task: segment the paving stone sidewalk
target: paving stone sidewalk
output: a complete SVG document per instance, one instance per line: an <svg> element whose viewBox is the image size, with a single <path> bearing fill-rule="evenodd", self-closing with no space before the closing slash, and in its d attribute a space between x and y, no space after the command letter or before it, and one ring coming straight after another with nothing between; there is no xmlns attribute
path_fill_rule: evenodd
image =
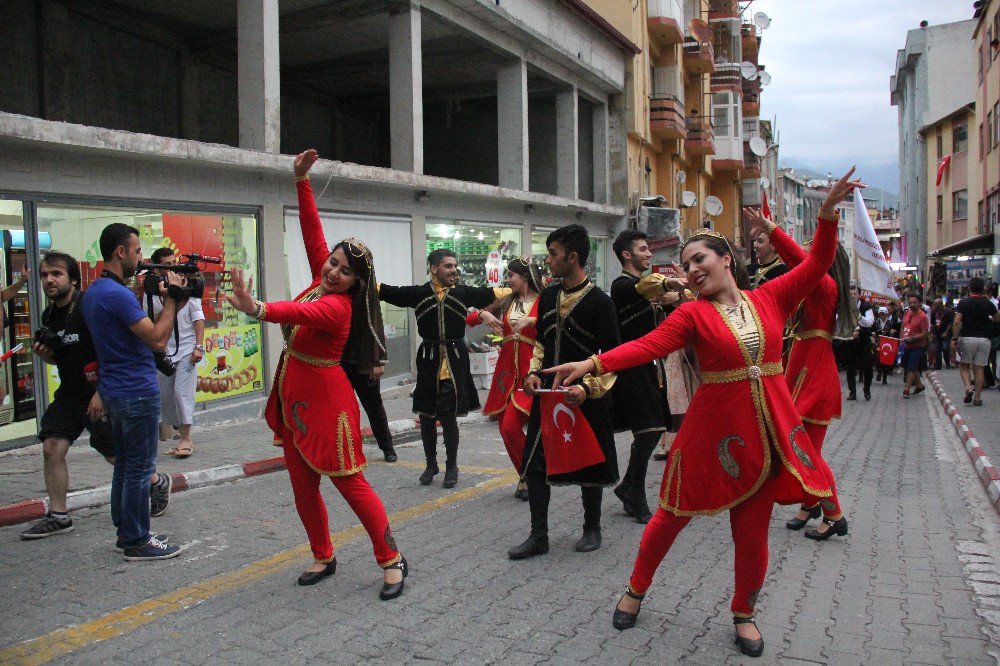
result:
<svg viewBox="0 0 1000 666"><path fill-rule="evenodd" d="M946 392L954 403L968 426L973 430L980 445L994 465L1000 465L1000 392L996 388L984 389L981 394L983 405L979 407L963 403L964 393L964 386L957 368L939 371L936 373Z"/></svg>

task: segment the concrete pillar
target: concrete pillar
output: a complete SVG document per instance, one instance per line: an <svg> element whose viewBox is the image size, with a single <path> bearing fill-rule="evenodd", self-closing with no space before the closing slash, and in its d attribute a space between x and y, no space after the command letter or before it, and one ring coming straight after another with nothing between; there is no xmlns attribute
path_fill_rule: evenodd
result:
<svg viewBox="0 0 1000 666"><path fill-rule="evenodd" d="M419 6L408 5L390 16L389 27L390 127L391 165L393 169L406 171L423 174L423 117L422 84L421 17Z"/></svg>
<svg viewBox="0 0 1000 666"><path fill-rule="evenodd" d="M271 301L288 299L288 270L284 255L285 233L284 208L280 199L276 194L261 207L260 228L261 247L263 252L263 263L267 266L267 270L260 273L256 281L258 298ZM267 364L264 371L265 388L269 393L273 375L283 348L283 337L275 327L264 326L264 355ZM288 200L294 200L294 190Z"/></svg>
<svg viewBox="0 0 1000 666"><path fill-rule="evenodd" d="M513 63L501 66L498 71L497 77L499 186L522 190L529 190L529 151L527 73L526 61L521 59Z"/></svg>
<svg viewBox="0 0 1000 666"><path fill-rule="evenodd" d="M578 148L578 90L574 87L556 94L556 192L558 196L574 199L578 198L579 153Z"/></svg>
<svg viewBox="0 0 1000 666"><path fill-rule="evenodd" d="M412 284L418 285L425 283L428 279L427 260L427 242L426 233L427 223L425 214L414 212L411 216L411 240ZM410 372L415 374L417 354L421 339L417 332L416 320L413 308L408 308L408 331L410 342L410 355L411 363Z"/></svg>
<svg viewBox="0 0 1000 666"><path fill-rule="evenodd" d="M238 78L239 144L241 148L271 153L280 153L280 77L278 0L238 0Z"/></svg>
<svg viewBox="0 0 1000 666"><path fill-rule="evenodd" d="M593 155L593 201L597 203L610 203L609 134L609 117L607 104L596 103L591 105L592 111L593 139L592 145Z"/></svg>

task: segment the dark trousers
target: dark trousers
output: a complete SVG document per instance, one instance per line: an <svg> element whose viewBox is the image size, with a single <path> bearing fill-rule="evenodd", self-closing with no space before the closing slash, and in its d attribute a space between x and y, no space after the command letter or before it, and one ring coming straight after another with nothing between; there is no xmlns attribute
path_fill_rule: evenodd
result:
<svg viewBox="0 0 1000 666"><path fill-rule="evenodd" d="M546 465L540 441L537 448L528 463L525 478L528 484L529 506L531 518L531 537L543 537L548 535L548 511L551 495L551 488L546 481ZM586 486L581 488L581 496L584 513L584 529L599 529L601 521L601 510L603 491L602 487Z"/></svg>
<svg viewBox="0 0 1000 666"><path fill-rule="evenodd" d="M646 505L645 484L649 460L662 434L662 430L653 432L645 432L634 435L634 441L631 447L629 460L627 469L620 484L628 496L632 497Z"/></svg>
<svg viewBox="0 0 1000 666"><path fill-rule="evenodd" d="M846 374L849 393L856 394L856 382L857 376L860 370L863 383L863 387L865 391L870 391L873 377L873 359L871 355L866 354L854 356L848 359Z"/></svg>
<svg viewBox="0 0 1000 666"><path fill-rule="evenodd" d="M360 373L355 365L342 363L342 367L359 400L360 405L364 410L368 417L371 429L380 449L385 449L392 446L392 436L388 425L388 421L380 390L380 379Z"/></svg>
<svg viewBox="0 0 1000 666"><path fill-rule="evenodd" d="M446 465L450 467L457 465L457 454L459 443L459 433L455 408L456 401L453 381L447 380L439 382L438 390L437 411L436 416L419 415L421 437L427 463L437 463L437 439L436 422L440 422L442 426L444 443L446 452Z"/></svg>

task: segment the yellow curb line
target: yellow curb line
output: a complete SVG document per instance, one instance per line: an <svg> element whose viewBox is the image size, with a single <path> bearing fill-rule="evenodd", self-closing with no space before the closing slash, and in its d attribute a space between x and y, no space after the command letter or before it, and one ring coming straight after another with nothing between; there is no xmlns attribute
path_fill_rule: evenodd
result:
<svg viewBox="0 0 1000 666"><path fill-rule="evenodd" d="M284 571L311 553L308 543L303 544L249 564L237 570L214 577L107 614L96 619L54 631L0 650L0 664L42 664L98 642L119 636L170 614L184 610L209 599L247 586L270 575ZM498 476L478 484L396 512L388 516L390 523L395 524L420 517L448 505L484 495L498 488L517 483L518 475L511 471L486 468L464 468L467 473L498 474ZM362 525L356 525L330 535L336 548L366 533Z"/></svg>

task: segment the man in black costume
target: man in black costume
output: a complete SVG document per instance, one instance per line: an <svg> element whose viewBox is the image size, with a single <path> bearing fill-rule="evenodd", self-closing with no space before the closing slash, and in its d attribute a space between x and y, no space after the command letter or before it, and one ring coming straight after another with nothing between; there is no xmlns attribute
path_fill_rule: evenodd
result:
<svg viewBox="0 0 1000 666"><path fill-rule="evenodd" d="M786 264L782 263L767 233L761 233L753 240L755 259L748 268L749 275L751 280L751 288L755 289L764 283L786 273L790 270Z"/></svg>
<svg viewBox="0 0 1000 666"><path fill-rule="evenodd" d="M413 410L419 417L421 434L426 460L426 468L419 478L421 484L429 485L438 472L436 420L441 422L446 453L446 466L443 487L450 488L456 486L458 477L457 456L459 441L457 417L466 415L470 409L479 407L479 400L471 377L469 356L464 340L467 314L470 308L482 309L511 293L510 288L472 287L458 284L459 270L455 253L447 249L436 249L429 254L428 261L431 280L421 285L400 287L380 284L379 299L396 306L414 308L418 333L422 339L417 355L417 380L413 398Z"/></svg>
<svg viewBox="0 0 1000 666"><path fill-rule="evenodd" d="M542 424L541 401L535 389L551 386L552 376L541 371L566 362L583 360L596 353L614 348L620 342L614 306L608 296L590 282L584 269L590 248L587 232L581 225L573 224L553 231L547 238L547 263L554 278L561 278L561 283L546 288L539 298L536 348L531 362L531 371L524 381L524 391L534 397L527 433L524 458L525 475L528 485L531 531L527 540L507 552L511 559L523 559L548 552L548 508L552 485L580 485L584 511L584 530L575 547L578 552L590 552L600 547L602 488L618 482L617 461L609 401L601 399L614 382L614 376L609 374L599 378L588 376L570 388L565 400L570 406L579 406L600 446L606 461L568 473L548 474L542 442Z"/></svg>
<svg viewBox="0 0 1000 666"><path fill-rule="evenodd" d="M649 459L671 419L666 396L666 374L663 360L659 358L656 363L630 369L620 373L612 392L615 431L631 430L633 437L628 466L621 482L614 491L623 504L625 512L644 525L653 517L646 499L645 482ZM635 340L652 331L673 307L681 298L663 275L653 274L643 277L643 272L649 269L652 256L645 233L631 229L620 232L612 247L622 266L622 274L611 284L611 298L617 311L622 343Z"/></svg>
<svg viewBox="0 0 1000 666"><path fill-rule="evenodd" d="M856 301L860 314L858 327L855 332L853 341L847 341L846 362L846 375L849 392L847 399L852 401L857 399L856 386L857 377L860 371L863 385L863 393L866 400L871 401L871 387L874 370L874 361L872 331L875 325L875 313L870 303L861 299L857 286L853 284L850 288L851 297Z"/></svg>

